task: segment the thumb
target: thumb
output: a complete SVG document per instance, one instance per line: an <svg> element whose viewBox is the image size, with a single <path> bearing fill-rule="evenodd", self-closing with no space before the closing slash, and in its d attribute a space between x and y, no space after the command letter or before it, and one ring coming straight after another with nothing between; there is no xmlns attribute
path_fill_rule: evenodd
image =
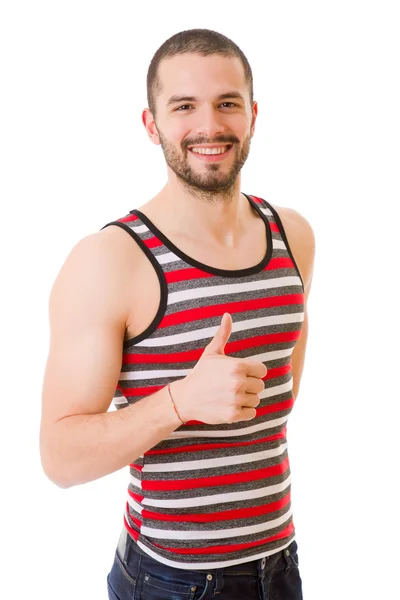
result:
<svg viewBox="0 0 400 600"><path fill-rule="evenodd" d="M220 326L210 343L206 347L204 353L209 354L219 354L224 355L225 353L224 349L227 342L231 334L232 330L232 316L228 313L224 313L221 322Z"/></svg>

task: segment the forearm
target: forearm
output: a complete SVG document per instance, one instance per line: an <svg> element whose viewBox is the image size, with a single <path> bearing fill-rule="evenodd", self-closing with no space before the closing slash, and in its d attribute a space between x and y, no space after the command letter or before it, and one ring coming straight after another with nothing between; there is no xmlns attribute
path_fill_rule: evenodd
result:
<svg viewBox="0 0 400 600"><path fill-rule="evenodd" d="M166 387L130 406L114 411L98 414L68 416L57 422L53 427L51 441L47 441L48 449L41 454L48 458L44 467L47 476L60 487L66 488L94 480L127 466L178 428L181 423L175 412Z"/></svg>

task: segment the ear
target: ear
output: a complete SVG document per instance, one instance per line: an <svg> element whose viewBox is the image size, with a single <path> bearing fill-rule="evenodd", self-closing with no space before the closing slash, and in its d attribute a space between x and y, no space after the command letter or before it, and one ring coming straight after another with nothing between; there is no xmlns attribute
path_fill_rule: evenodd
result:
<svg viewBox="0 0 400 600"><path fill-rule="evenodd" d="M255 130L255 123L257 118L258 112L258 105L256 101L254 101L253 104L252 114L251 131L251 137L253 137Z"/></svg>
<svg viewBox="0 0 400 600"><path fill-rule="evenodd" d="M142 121L149 137L152 142L157 145L160 145L160 140L154 117L152 113L149 108L145 108L142 113Z"/></svg>

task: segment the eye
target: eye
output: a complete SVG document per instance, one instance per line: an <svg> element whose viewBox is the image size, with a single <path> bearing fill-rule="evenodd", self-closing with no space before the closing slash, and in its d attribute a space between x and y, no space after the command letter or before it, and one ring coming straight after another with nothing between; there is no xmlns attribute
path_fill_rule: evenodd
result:
<svg viewBox="0 0 400 600"><path fill-rule="evenodd" d="M234 107L238 106L238 105L232 102L224 102L220 105L226 105L230 104L229 105Z"/></svg>
<svg viewBox="0 0 400 600"><path fill-rule="evenodd" d="M183 109L190 108L193 106L186 104L188 105L182 105L175 109L177 111L181 111L183 112L182 108Z"/></svg>

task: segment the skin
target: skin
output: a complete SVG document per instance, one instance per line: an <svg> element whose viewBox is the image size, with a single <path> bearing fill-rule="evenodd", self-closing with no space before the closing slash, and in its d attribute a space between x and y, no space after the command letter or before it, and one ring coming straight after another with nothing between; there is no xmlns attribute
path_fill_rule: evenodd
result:
<svg viewBox="0 0 400 600"><path fill-rule="evenodd" d="M112 226L81 239L72 249L53 284L49 300L50 346L43 383L40 449L43 467L49 478L62 488L95 479L123 467L163 439L179 425L170 400L163 390L121 411L108 411L121 372L123 340L141 334L155 318L160 300L160 286L153 267L143 252L120 227ZM237 58L186 54L162 61L159 68L160 90L156 98L156 116L145 108L142 119L150 140L161 147L167 163L167 183L159 193L139 208L181 250L198 261L222 269L247 268L260 262L266 251L265 225L241 192L241 169L248 155L258 113L257 102L251 103L242 65ZM308 222L298 211L273 205L281 219L293 254L305 285L305 316L302 333L292 353L292 370L295 398L298 394L304 362L308 331L307 301L311 286L315 251L314 233ZM226 156L217 162L209 162L192 153L189 148L194 145L228 144L233 146ZM190 101L169 103L170 98L177 95L194 98ZM219 97L232 92L235 97Z"/></svg>

